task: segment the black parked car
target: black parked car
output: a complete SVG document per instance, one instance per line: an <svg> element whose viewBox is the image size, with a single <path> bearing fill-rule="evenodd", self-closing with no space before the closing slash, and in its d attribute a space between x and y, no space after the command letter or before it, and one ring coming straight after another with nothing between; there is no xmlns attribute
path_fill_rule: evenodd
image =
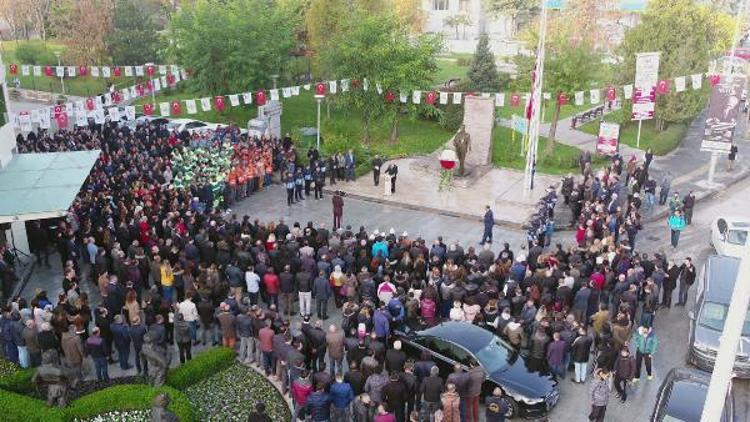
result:
<svg viewBox="0 0 750 422"><path fill-rule="evenodd" d="M557 381L550 373L530 371L527 366L526 358L503 340L487 330L465 322L446 322L420 331L406 329L405 332L397 332L407 354L416 358L420 356L422 351L429 351L440 369L441 376L445 377L452 372L454 363L461 363L467 370L471 359L475 359L487 373L487 379L482 389L482 395L490 395L496 386L501 388L509 410L506 417L514 417L518 416L532 418L544 416L559 400L559 391Z"/></svg>
<svg viewBox="0 0 750 422"><path fill-rule="evenodd" d="M710 375L704 372L687 368L672 368L660 387L653 413L650 420L654 422L680 421L689 422L700 422L710 382ZM734 422L734 402L731 385L730 385L723 411L721 422Z"/></svg>

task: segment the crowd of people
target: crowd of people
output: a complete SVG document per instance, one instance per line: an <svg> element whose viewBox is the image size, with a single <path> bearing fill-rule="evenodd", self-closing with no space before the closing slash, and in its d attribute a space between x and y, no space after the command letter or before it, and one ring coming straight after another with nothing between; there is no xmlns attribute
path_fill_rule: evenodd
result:
<svg viewBox="0 0 750 422"><path fill-rule="evenodd" d="M237 359L266 373L293 401L296 416L314 421L479 421L477 401L485 377L479 365L460 369L443 380L432 355L407 356L396 333L401 326L427 327L447 319L490 329L516 349L527 351L529 370L572 376L575 383L589 382L592 402L590 420L604 421L611 383L625 402L629 383L639 382L644 364L649 381L657 345L655 328L659 306L670 306L672 293L679 282L681 305L696 274L689 257L679 266L663 253L648 254L635 248L642 213L639 193L646 184L649 161L624 165L620 156L595 175L589 161L584 160L582 183L564 183L562 194L577 228L570 246L547 246L550 237L529 237L529 245L515 250L507 244L493 250L491 228L478 247L438 238L431 241L393 229L385 232L293 222L263 222L217 209L211 189L195 178L179 190L170 183L172 151L187 147L160 128L109 126L28 137L18 144L23 151L55 151L96 148L103 152L65 218L49 234L41 228L28 234L36 252L54 243L64 266L64 279L52 298L42 291L29 300L17 297L3 309L0 336L4 357L25 366L38 365L43 351L58 350L62 362L80 373L87 359L93 360L99 379L106 379L115 357L124 371L134 362L138 374L148 371L139 355L146 332L159 348L178 348L181 363L191 358L194 346L222 345L236 349ZM266 157L269 151L289 193L289 176L293 175L292 195L296 195L297 174L302 174L302 188L308 196L308 169L296 162L291 140L265 141L237 139L241 148L259 148ZM509 408L500 388L485 399L486 421L502 421ZM340 170L310 150L313 172L326 166L335 182ZM102 299L93 305L80 287L92 282ZM230 180L230 201L248 193ZM346 180L355 158L345 156L343 176ZM549 191L545 218L553 215L553 193ZM318 193L317 175L309 183Z"/></svg>

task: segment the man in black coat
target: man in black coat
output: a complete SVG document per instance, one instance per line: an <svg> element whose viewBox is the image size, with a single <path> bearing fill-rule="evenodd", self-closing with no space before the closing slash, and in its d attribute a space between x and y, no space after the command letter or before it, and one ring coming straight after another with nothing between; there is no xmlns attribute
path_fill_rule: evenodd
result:
<svg viewBox="0 0 750 422"><path fill-rule="evenodd" d="M387 404L387 409L393 412L398 422L405 422L405 408L407 392L406 387L399 377L398 373L393 372L390 376L389 383L383 387L382 394L383 403Z"/></svg>
<svg viewBox="0 0 750 422"><path fill-rule="evenodd" d="M374 185L377 186L379 185L379 180L380 176L381 168L383 164L383 160L378 156L380 155L376 155L372 162L373 172L373 177Z"/></svg>

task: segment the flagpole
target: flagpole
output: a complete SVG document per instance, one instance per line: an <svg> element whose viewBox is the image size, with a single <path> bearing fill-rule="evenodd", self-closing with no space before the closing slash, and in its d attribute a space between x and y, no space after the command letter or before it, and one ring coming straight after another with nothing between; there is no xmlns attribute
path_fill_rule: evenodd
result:
<svg viewBox="0 0 750 422"><path fill-rule="evenodd" d="M546 0L540 0L541 14L539 36L537 54L537 62L532 85L531 110L531 114L529 132L529 144L527 149L526 162L524 181L524 198L528 199L533 188L537 153L538 149L540 106L541 102L540 99L542 95L544 62L548 11L546 5Z"/></svg>

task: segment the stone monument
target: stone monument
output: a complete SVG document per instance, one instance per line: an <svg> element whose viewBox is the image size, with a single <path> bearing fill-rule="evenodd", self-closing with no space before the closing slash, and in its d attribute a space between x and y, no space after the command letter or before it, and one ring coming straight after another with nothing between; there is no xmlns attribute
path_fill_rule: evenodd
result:
<svg viewBox="0 0 750 422"><path fill-rule="evenodd" d="M33 376L31 381L35 384L47 387L47 405L52 406L56 405L63 408L67 402L67 394L71 379L70 373L58 363L59 359L55 350L46 350L42 356L42 364Z"/></svg>
<svg viewBox="0 0 750 422"><path fill-rule="evenodd" d="M465 125L462 124L453 139L453 144L455 151L457 157L459 162L459 167L457 171L457 176L465 176L465 163L466 157L468 153L471 149L471 138L469 134L465 131Z"/></svg>
<svg viewBox="0 0 750 422"><path fill-rule="evenodd" d="M465 163L469 168L470 172L472 167L486 166L490 164L491 160L492 142L492 131L494 126L495 112L495 103L493 98L487 98L473 95L464 97L464 118L463 123L471 141L471 147L466 154Z"/></svg>

